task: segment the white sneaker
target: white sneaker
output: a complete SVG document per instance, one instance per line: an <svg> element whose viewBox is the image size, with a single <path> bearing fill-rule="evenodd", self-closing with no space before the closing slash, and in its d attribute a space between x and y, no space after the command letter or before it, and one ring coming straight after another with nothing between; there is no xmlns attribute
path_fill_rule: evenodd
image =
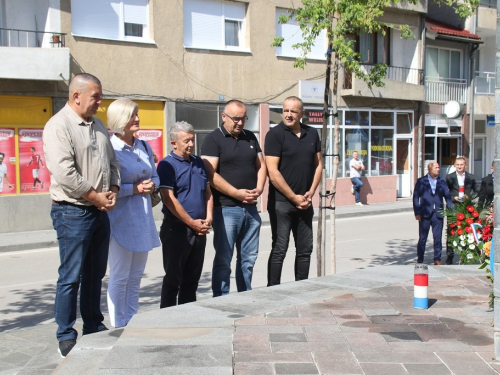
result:
<svg viewBox="0 0 500 375"><path fill-rule="evenodd" d="M354 194L355 193L354 186L351 186L351 194Z"/></svg>
<svg viewBox="0 0 500 375"><path fill-rule="evenodd" d="M358 206L365 206L360 202L359 202L355 204Z"/></svg>

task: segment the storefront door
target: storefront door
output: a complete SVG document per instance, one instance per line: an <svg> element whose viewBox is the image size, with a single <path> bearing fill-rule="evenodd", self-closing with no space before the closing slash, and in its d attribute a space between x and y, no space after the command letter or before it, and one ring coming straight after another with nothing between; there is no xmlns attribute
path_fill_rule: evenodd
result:
<svg viewBox="0 0 500 375"><path fill-rule="evenodd" d="M397 171L396 169L397 179L397 197L402 198L410 197L412 188L411 179L412 159L411 161L412 151L412 138L399 139L399 137L396 141L396 145L397 159L396 163Z"/></svg>

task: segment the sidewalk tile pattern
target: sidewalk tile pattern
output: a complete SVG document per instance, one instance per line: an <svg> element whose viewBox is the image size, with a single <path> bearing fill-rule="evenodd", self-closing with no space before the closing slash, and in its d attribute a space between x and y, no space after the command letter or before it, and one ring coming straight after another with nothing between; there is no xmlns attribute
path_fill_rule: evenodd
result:
<svg viewBox="0 0 500 375"><path fill-rule="evenodd" d="M485 277L464 274L440 280L433 280L429 287L429 310L413 309L413 283L408 282L352 293L337 297L236 320L233 342L235 375L254 374L343 374L388 375L411 374L425 375L456 374L496 374L499 367L493 360L493 312L488 310L488 295L492 287Z"/></svg>

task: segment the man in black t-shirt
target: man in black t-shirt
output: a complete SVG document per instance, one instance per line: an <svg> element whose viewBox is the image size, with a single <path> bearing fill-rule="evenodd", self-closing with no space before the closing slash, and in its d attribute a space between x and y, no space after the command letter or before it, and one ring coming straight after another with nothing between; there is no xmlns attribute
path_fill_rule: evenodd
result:
<svg viewBox="0 0 500 375"><path fill-rule="evenodd" d="M205 137L201 150L201 154L206 166L210 183L213 188L214 205L213 222L215 255L212 274L212 289L214 297L228 294L230 289L231 262L235 245L237 250L236 275L235 275L238 292L250 290L254 264L257 258L261 223L261 219L256 206L257 200L263 190L267 174L265 163L260 146L255 135L250 131L243 129L247 118L245 105L240 100L231 100L226 105L222 117L223 125Z"/></svg>
<svg viewBox="0 0 500 375"><path fill-rule="evenodd" d="M288 248L290 231L293 233L296 248L295 269L295 281L307 279L309 274L310 259L313 247L313 238L312 221L313 215L312 198L320 181L322 170L321 143L317 132L314 128L304 125L300 121L304 114L303 103L300 98L293 96L285 100L283 106L283 121L268 132L265 142L266 163L270 180L268 208L272 232L272 249L268 263L268 286L280 284L283 262Z"/></svg>

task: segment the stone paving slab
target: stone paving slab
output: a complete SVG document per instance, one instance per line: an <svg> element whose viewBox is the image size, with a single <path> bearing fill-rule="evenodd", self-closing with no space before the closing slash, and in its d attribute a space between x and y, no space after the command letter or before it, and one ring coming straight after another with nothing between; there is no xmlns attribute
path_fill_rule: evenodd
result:
<svg viewBox="0 0 500 375"><path fill-rule="evenodd" d="M488 287L483 273L474 266L430 267L429 293L435 299L428 310L413 309L413 266L404 266L383 266L241 293L161 310L155 310L136 315L126 328L83 337L75 348L56 370L56 374L232 374L236 375L255 374L381 374L388 375L411 374L496 374L500 365L493 362L493 312L488 310Z"/></svg>

